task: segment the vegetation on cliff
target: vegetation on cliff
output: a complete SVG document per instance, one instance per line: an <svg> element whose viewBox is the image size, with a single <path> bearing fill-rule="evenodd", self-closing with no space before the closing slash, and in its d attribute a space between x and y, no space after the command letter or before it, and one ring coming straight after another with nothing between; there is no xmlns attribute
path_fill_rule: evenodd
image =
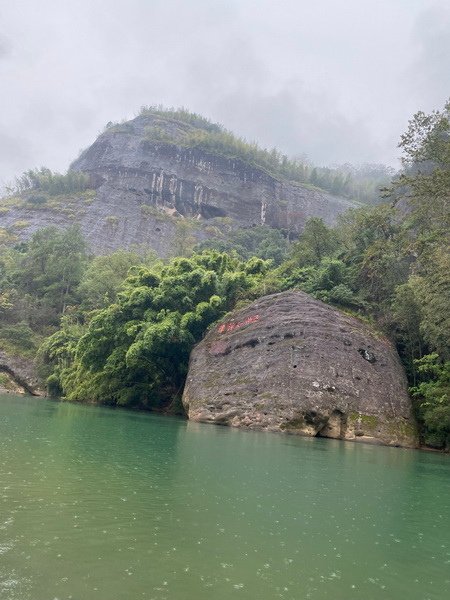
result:
<svg viewBox="0 0 450 600"><path fill-rule="evenodd" d="M184 108L165 108L161 106L150 106L141 108L141 114L155 116L165 120L185 123L190 126L181 134L181 139L175 138L159 125L153 125L146 128L146 137L150 142L180 145L187 148L197 148L207 153L240 160L254 167L262 169L278 178L314 186L330 192L366 203L375 204L381 200L380 188L388 184L394 173L393 169L384 165L367 164L357 167L347 164L332 168L312 166L305 158L299 159L290 158L275 148L268 150L233 133L222 126Z"/></svg>
<svg viewBox="0 0 450 600"><path fill-rule="evenodd" d="M20 176L16 178L14 184L7 189L8 193L13 194L22 194L36 204L42 203L46 201L46 195L53 196L61 194L86 191L89 188L90 180L89 176L84 173L70 170L64 174L53 172L44 166L39 169L30 169L26 171Z"/></svg>

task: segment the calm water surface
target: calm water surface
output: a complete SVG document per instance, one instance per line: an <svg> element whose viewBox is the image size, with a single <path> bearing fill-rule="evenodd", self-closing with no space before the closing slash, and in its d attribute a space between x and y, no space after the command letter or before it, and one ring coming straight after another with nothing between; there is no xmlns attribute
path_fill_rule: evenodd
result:
<svg viewBox="0 0 450 600"><path fill-rule="evenodd" d="M315 439L232 430L146 414L49 402L32 398L0 396L0 599L11 600L140 600L268 600L277 599L352 600L447 600L450 596L450 457L436 454Z"/></svg>

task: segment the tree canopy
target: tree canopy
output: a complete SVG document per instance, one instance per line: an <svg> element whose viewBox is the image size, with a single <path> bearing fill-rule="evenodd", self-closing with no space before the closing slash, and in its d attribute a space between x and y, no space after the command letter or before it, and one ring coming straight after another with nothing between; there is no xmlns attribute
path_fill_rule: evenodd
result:
<svg viewBox="0 0 450 600"><path fill-rule="evenodd" d="M188 258L177 258L165 266L152 269L141 267L135 269L128 277L115 303L102 310L95 312L86 331L75 346L70 335L62 335L58 332L44 343L42 353L45 361L54 365L52 386L58 376L58 386L68 399L91 400L115 404L149 407L155 407L179 396L185 379L190 351L209 326L234 306L240 297L257 284L268 270L270 263L254 257L247 262L213 251L206 251Z"/></svg>

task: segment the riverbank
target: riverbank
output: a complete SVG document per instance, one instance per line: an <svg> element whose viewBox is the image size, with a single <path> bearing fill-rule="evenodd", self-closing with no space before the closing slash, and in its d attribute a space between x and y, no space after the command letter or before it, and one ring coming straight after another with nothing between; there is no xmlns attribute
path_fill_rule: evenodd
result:
<svg viewBox="0 0 450 600"><path fill-rule="evenodd" d="M67 405L71 405L86 406L92 408L104 408L112 411L129 412L134 414L151 415L155 415L167 418L167 417L187 422L191 422L185 412L173 412L163 408L150 410L142 407L135 407L96 403L87 401L74 401L68 402L60 398L54 398L40 395L40 399L51 402ZM299 432L288 430L281 431L277 430L251 428L244 426L233 426L228 424L218 423L203 423L206 425L214 425L219 428L251 432L272 434L295 438L316 439L326 439L321 436L313 436ZM333 439L339 442L345 442L384 447L400 448L404 450L417 450L450 456L450 450L442 450L419 444L416 448L391 445L386 445L379 441L355 436L355 439L344 439L327 437ZM14 396L14 392L7 392L8 395ZM35 396L36 401L39 398Z"/></svg>

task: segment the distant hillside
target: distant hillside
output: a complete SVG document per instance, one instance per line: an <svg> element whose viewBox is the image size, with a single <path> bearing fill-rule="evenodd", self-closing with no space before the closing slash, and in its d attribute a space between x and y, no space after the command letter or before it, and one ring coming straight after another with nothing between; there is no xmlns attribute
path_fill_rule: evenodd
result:
<svg viewBox="0 0 450 600"><path fill-rule="evenodd" d="M94 143L75 160L67 176L58 176L47 170L31 171L19 178L16 193L0 202L0 237L7 241L26 239L37 229L49 225L65 227L78 222L93 252L102 255L118 248L141 246L152 248L160 257L183 252L183 247L212 237L222 237L231 229L264 225L280 230L288 237L294 237L301 232L307 219L320 216L327 224L333 224L337 216L358 203L350 199L334 195L308 182L312 177L319 182L320 171L288 159L275 150L267 151L246 142L200 116L188 112L150 108L134 119L120 124L110 124ZM336 186L345 184L343 176L334 176Z"/></svg>

